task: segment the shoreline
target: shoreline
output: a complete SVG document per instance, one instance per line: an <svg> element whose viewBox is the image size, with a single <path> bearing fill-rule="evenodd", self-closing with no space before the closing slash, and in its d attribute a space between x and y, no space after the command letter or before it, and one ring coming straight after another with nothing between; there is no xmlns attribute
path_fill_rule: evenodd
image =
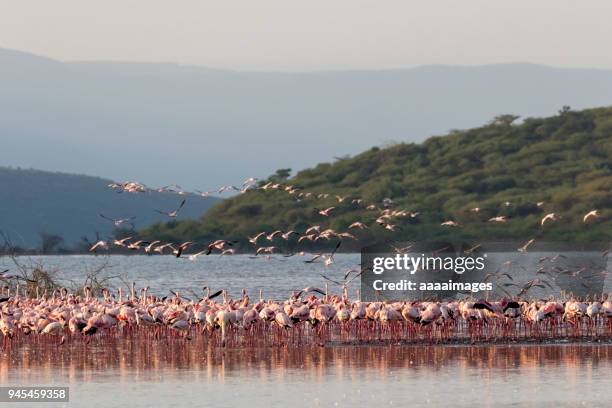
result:
<svg viewBox="0 0 612 408"><path fill-rule="evenodd" d="M545 346L612 346L612 333L602 333L597 335L571 336L554 338L522 336L513 339L495 338L477 338L461 337L438 339L418 337L411 339L338 339L339 333L329 333L329 338L317 338L313 329L305 330L303 334L313 338L295 341L290 333L275 332L271 337L243 339L237 336L228 339L226 344L222 343L217 333L194 330L179 334L170 331L159 337L151 332L143 336L129 337L133 332L130 329L113 334L109 333L105 335L92 337L78 336L62 336L61 341L59 335L19 335L10 339L0 335L0 343L4 345L0 353L0 358L15 352L19 353L25 350L43 352L50 348L59 351L99 352L117 347L149 347L154 348L162 346L170 350L186 348L193 348L215 352L278 350L293 351L300 350L378 348L402 348L409 349L417 347L443 348L450 347L463 348ZM331 327L337 329L341 331L341 327Z"/></svg>

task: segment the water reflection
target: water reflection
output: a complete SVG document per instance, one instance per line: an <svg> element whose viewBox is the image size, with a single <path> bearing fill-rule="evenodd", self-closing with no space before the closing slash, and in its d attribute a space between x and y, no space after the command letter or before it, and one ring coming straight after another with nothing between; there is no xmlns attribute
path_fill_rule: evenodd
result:
<svg viewBox="0 0 612 408"><path fill-rule="evenodd" d="M553 406L611 406L612 344L445 346L383 346L231 349L224 350L186 341L155 342L141 345L123 338L115 341L95 345L73 344L70 348L31 344L0 355L0 383L4 385L62 385L71 387L69 407L114 406L144 407L177 406L243 406L256 407L371 406L391 405L402 406Z"/></svg>
<svg viewBox="0 0 612 408"><path fill-rule="evenodd" d="M393 371L404 370L435 372L451 368L459 372L466 369L520 370L527 373L542 367L563 365L566 371L576 367L596 368L602 364L608 367L612 365L612 345L570 344L565 345L481 346L463 346L339 347L271 348L228 350L210 347L196 347L191 343L178 341L170 345L164 342L152 343L142 345L122 339L97 346L78 345L71 347L44 347L26 346L3 355L0 359L0 381L42 379L49 373L60 371L69 381L91 381L99 373L114 371L114 381L153 377L160 374L179 377L187 375L199 378L221 378L227 376L260 376L270 373L276 377L282 377L299 371L300 375L311 380L321 379L331 374L348 375L366 372L379 378L387 376Z"/></svg>

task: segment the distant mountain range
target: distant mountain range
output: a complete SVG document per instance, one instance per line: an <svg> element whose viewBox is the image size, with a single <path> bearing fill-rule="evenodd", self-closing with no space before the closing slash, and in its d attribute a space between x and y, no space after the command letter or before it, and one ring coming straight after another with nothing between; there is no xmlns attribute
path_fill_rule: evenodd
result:
<svg viewBox="0 0 612 408"><path fill-rule="evenodd" d="M0 231L9 238L12 244L24 248L41 248L41 234L57 235L65 239L61 246L68 248L75 246L84 237L91 241L96 240L96 234L105 239L113 234L114 222L103 219L100 214L113 218L138 217L132 221L136 228L142 228L168 219L154 210L174 210L185 197L186 203L177 219L197 218L219 200L213 197L203 198L195 195L181 196L170 193L118 193L108 187L109 180L87 176L0 167Z"/></svg>
<svg viewBox="0 0 612 408"><path fill-rule="evenodd" d="M612 104L612 70L560 69L528 64L514 64L471 67L447 66L427 66L410 69L305 73L269 73L239 72L153 63L89 62L62 62L22 52L0 49L0 164L97 175L116 180L138 180L150 185L179 183L187 188L204 190L224 184L235 184L249 176L265 177L279 168L303 169L338 156L351 155L390 141L419 142L431 135L444 134L451 128L468 128L482 124L499 114L510 113L525 116L553 115L564 104L576 109Z"/></svg>

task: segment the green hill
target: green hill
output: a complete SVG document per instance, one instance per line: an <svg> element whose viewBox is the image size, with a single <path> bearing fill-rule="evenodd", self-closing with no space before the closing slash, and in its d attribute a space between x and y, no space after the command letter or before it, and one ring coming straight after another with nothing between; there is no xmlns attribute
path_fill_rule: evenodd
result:
<svg viewBox="0 0 612 408"><path fill-rule="evenodd" d="M287 171L280 171L269 180L300 188L300 192L331 193L327 199L305 198L296 201L298 193L292 195L283 191L257 190L220 202L198 220L156 225L145 230L143 235L167 240L233 238L240 239L261 231L294 229L301 232L310 225L317 224L344 231L350 223L359 220L366 222L371 228L355 232L360 238L360 245L382 239L432 239L452 236L497 239L544 237L548 239L607 240L612 233L612 108L605 108L575 111L564 108L557 116L546 118L529 118L518 124L514 124L516 118L510 115L500 116L485 126L431 138L420 144L398 144L383 148L375 147L354 157L342 158L333 163L323 163L287 178ZM388 231L374 223L380 211L365 210L364 205L373 203L380 207L384 198L393 199L393 208L420 212L416 218L404 217L392 221L397 225L395 232ZM593 209L599 209L602 217L587 224L582 223L583 214ZM555 212L562 219L540 227L542 215ZM315 209L337 206L330 217L320 216ZM487 222L489 218L502 215L510 217L506 223ZM441 222L451 219L462 225L456 228L440 226ZM339 204L334 195L350 197ZM360 206L351 202L352 198L364 200ZM475 207L481 208L478 213L469 210ZM288 245L296 246L293 239Z"/></svg>

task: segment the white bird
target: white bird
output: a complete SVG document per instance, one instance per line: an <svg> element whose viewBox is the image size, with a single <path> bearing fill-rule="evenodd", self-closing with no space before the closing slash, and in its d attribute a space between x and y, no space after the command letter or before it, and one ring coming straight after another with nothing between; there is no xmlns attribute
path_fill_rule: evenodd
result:
<svg viewBox="0 0 612 408"><path fill-rule="evenodd" d="M261 247L256 250L256 255L258 255L262 253L267 253L271 254L274 252L275 248L274 246L270 246L268 247Z"/></svg>
<svg viewBox="0 0 612 408"><path fill-rule="evenodd" d="M138 193L142 193L147 191L147 187L140 183L136 182L127 182L123 183L112 183L108 185L111 188L121 190L118 192Z"/></svg>
<svg viewBox="0 0 612 408"><path fill-rule="evenodd" d="M445 221L440 224L441 226L458 227L459 225L458 223L452 220L447 220L449 221Z"/></svg>
<svg viewBox="0 0 612 408"><path fill-rule="evenodd" d="M221 186L218 191L218 193L222 193L226 191L235 190L235 191L239 191L241 190L237 187L232 185L228 186Z"/></svg>
<svg viewBox="0 0 612 408"><path fill-rule="evenodd" d="M161 214L165 215L171 218L176 218L180 210L182 209L186 202L186 200L182 200L182 201L178 208L172 211L168 212L157 210L155 211Z"/></svg>
<svg viewBox="0 0 612 408"><path fill-rule="evenodd" d="M169 248L174 251L175 250L172 244L173 243L167 243L162 245L161 245L154 248L153 251L154 251L160 254L163 254L164 249Z"/></svg>
<svg viewBox="0 0 612 408"><path fill-rule="evenodd" d="M142 248L142 245L148 246L151 243L147 241L143 241L142 239L135 242L133 242L127 246L128 249L132 249L134 250Z"/></svg>
<svg viewBox="0 0 612 408"><path fill-rule="evenodd" d="M274 231L265 237L268 239L266 240L273 241L274 239L274 237L280 234L282 234L282 231L278 230Z"/></svg>
<svg viewBox="0 0 612 408"><path fill-rule="evenodd" d="M243 181L242 185L243 187L247 185L252 184L258 181L258 178L254 177L250 177Z"/></svg>
<svg viewBox="0 0 612 408"><path fill-rule="evenodd" d="M255 189L255 186L252 184L247 184L249 185L242 186L240 189L240 193L244 194L245 193L250 190Z"/></svg>
<svg viewBox="0 0 612 408"><path fill-rule="evenodd" d="M235 249L224 249L220 254L220 256L227 255L234 255L236 251Z"/></svg>
<svg viewBox="0 0 612 408"><path fill-rule="evenodd" d="M98 249L103 249L107 250L108 248L108 244L104 241L101 240L97 242L89 249L89 252L94 252Z"/></svg>
<svg viewBox="0 0 612 408"><path fill-rule="evenodd" d="M133 238L131 235L130 237L128 237L120 239L116 239L112 242L115 246L124 247L126 246L126 242Z"/></svg>
<svg viewBox="0 0 612 408"><path fill-rule="evenodd" d="M319 215L325 216L329 216L331 212L331 211L335 209L335 207L331 206L333 207L326 208L328 209L317 210Z"/></svg>
<svg viewBox="0 0 612 408"><path fill-rule="evenodd" d="M280 311L276 313L274 318L277 325L280 327L285 329L293 327L293 322L284 311Z"/></svg>
<svg viewBox="0 0 612 408"><path fill-rule="evenodd" d="M377 218L375 222L382 225L386 223L386 220L392 218L388 215L383 215L378 218Z"/></svg>
<svg viewBox="0 0 612 408"><path fill-rule="evenodd" d="M150 243L142 240L137 240L139 241L136 241L127 245L127 248L131 250L137 250L141 248L141 245L147 245Z"/></svg>
<svg viewBox="0 0 612 408"><path fill-rule="evenodd" d="M187 241L179 245L178 248L174 249L173 247L173 255L178 258L182 255L182 253L191 245L195 243L191 241Z"/></svg>
<svg viewBox="0 0 612 408"><path fill-rule="evenodd" d="M411 249L413 245L411 244L407 246L402 248L403 247L397 247L393 245L390 245L390 247L392 247L396 253L400 254L404 254L408 252L407 251Z"/></svg>
<svg viewBox="0 0 612 408"><path fill-rule="evenodd" d="M150 243L144 248L145 252L146 253L150 253L155 245L160 243L162 241L156 240Z"/></svg>
<svg viewBox="0 0 612 408"><path fill-rule="evenodd" d="M204 250L197 253L192 254L188 256L188 260L192 261L196 261L199 256L204 254L208 251L206 250Z"/></svg>
<svg viewBox="0 0 612 408"><path fill-rule="evenodd" d="M312 226L307 229L306 230L304 234L309 235L307 234L315 233L313 232L319 233L320 231L321 226L319 225L314 225L316 226Z"/></svg>
<svg viewBox="0 0 612 408"><path fill-rule="evenodd" d="M258 239L266 234L265 230L264 232L259 233L253 237L248 237L249 242L253 244L254 245L256 245Z"/></svg>
<svg viewBox="0 0 612 408"><path fill-rule="evenodd" d="M135 219L136 219L136 217L122 218L114 219L106 216L102 214L99 214L100 216L101 217L112 222L115 226L116 227L121 227L124 223L131 224L133 228L135 226L134 225L131 221Z"/></svg>
<svg viewBox="0 0 612 408"><path fill-rule="evenodd" d="M531 239L525 243L522 247L518 248L518 251L521 252L527 252L528 247L535 242L535 239Z"/></svg>
<svg viewBox="0 0 612 408"><path fill-rule="evenodd" d="M354 235L349 233L350 232L344 232L336 234L337 237L342 239L343 238L349 238L355 240L359 240Z"/></svg>
<svg viewBox="0 0 612 408"><path fill-rule="evenodd" d="M281 235L284 240L289 240L289 239L292 234L300 236L298 235L301 235L297 232L293 230L291 230L286 232Z"/></svg>
<svg viewBox="0 0 612 408"><path fill-rule="evenodd" d="M168 192L175 193L182 193L182 187L176 184L171 184L173 185L170 185L158 188L156 191L160 193Z"/></svg>
<svg viewBox="0 0 612 408"><path fill-rule="evenodd" d="M479 244L477 244L473 246L464 251L465 254L470 254L474 253L474 251L478 250L483 245Z"/></svg>
<svg viewBox="0 0 612 408"><path fill-rule="evenodd" d="M209 255L214 249L223 251L226 247L227 246L232 246L235 241L231 242L226 240L216 240L211 243L207 246L207 250L206 254Z"/></svg>
<svg viewBox="0 0 612 408"><path fill-rule="evenodd" d="M541 219L541 226L542 226L548 221L555 221L559 219L559 217L554 213L550 213L546 215Z"/></svg>
<svg viewBox="0 0 612 408"><path fill-rule="evenodd" d="M357 228L362 229L369 228L364 223L360 222L354 222L348 226L349 229L353 228Z"/></svg>
<svg viewBox="0 0 612 408"><path fill-rule="evenodd" d="M508 218L507 216L495 216L497 217L493 217L488 220L490 222L505 222L509 219Z"/></svg>
<svg viewBox="0 0 612 408"><path fill-rule="evenodd" d="M47 324L41 332L41 334L58 334L64 331L64 329L60 322L52 322L48 324Z"/></svg>
<svg viewBox="0 0 612 408"><path fill-rule="evenodd" d="M583 222L586 223L591 219L595 219L599 217L600 215L598 211L599 210L594 209L586 214L583 218Z"/></svg>
<svg viewBox="0 0 612 408"><path fill-rule="evenodd" d="M298 243L300 243L305 240L308 240L313 241L315 238L315 234L305 234L307 235L303 235L298 239Z"/></svg>

